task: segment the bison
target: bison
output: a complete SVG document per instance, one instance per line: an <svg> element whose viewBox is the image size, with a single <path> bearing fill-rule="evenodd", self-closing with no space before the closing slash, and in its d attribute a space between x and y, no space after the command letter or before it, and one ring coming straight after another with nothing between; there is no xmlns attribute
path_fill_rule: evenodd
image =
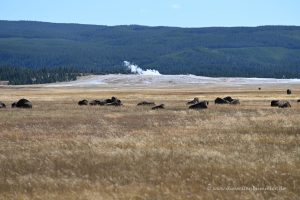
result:
<svg viewBox="0 0 300 200"><path fill-rule="evenodd" d="M164 109L165 107L165 105L164 104L160 104L160 105L152 107L152 110Z"/></svg>
<svg viewBox="0 0 300 200"><path fill-rule="evenodd" d="M6 108L6 105L2 102L0 100L0 110L2 108Z"/></svg>
<svg viewBox="0 0 300 200"><path fill-rule="evenodd" d="M111 97L111 99L106 99L105 101L105 105L112 106L121 106L122 104L121 100L115 97Z"/></svg>
<svg viewBox="0 0 300 200"><path fill-rule="evenodd" d="M155 106L155 103L153 102L143 101L139 103L138 102L137 106Z"/></svg>
<svg viewBox="0 0 300 200"><path fill-rule="evenodd" d="M105 105L105 101L97 100L98 99L94 100L93 100L89 102L89 105L93 106L100 105Z"/></svg>
<svg viewBox="0 0 300 200"><path fill-rule="evenodd" d="M207 109L208 107L209 102L207 101L202 101L193 105L189 106L189 109Z"/></svg>
<svg viewBox="0 0 300 200"><path fill-rule="evenodd" d="M111 97L110 99L106 99L105 102L106 104L110 104L117 101L118 99L115 97Z"/></svg>
<svg viewBox="0 0 300 200"><path fill-rule="evenodd" d="M273 107L277 107L279 102L279 100L272 100L271 103L272 108Z"/></svg>
<svg viewBox="0 0 300 200"><path fill-rule="evenodd" d="M226 100L218 97L215 99L215 104L229 104L229 101Z"/></svg>
<svg viewBox="0 0 300 200"><path fill-rule="evenodd" d="M88 100L85 99L78 102L79 107L80 106L85 106L89 104Z"/></svg>
<svg viewBox="0 0 300 200"><path fill-rule="evenodd" d="M222 99L224 99L225 100L229 102L229 103L233 101L234 99L232 97L228 96Z"/></svg>
<svg viewBox="0 0 300 200"><path fill-rule="evenodd" d="M25 99L20 99L16 104L15 102L15 107L20 108L32 108L32 104L29 100Z"/></svg>
<svg viewBox="0 0 300 200"><path fill-rule="evenodd" d="M240 101L237 99L233 99L232 97L228 96L224 98L221 98L219 97L215 99L215 104L227 104L236 105L240 104Z"/></svg>
<svg viewBox="0 0 300 200"><path fill-rule="evenodd" d="M272 100L271 102L271 106L274 107L278 107L279 101L280 100Z"/></svg>
<svg viewBox="0 0 300 200"><path fill-rule="evenodd" d="M289 88L287 91L288 96L289 95L293 94L292 93L292 92Z"/></svg>
<svg viewBox="0 0 300 200"><path fill-rule="evenodd" d="M278 106L280 108L286 108L291 107L291 104L287 101L279 101Z"/></svg>
<svg viewBox="0 0 300 200"><path fill-rule="evenodd" d="M291 104L287 101L286 101L275 100L271 101L271 106L273 107L286 108L291 107Z"/></svg>

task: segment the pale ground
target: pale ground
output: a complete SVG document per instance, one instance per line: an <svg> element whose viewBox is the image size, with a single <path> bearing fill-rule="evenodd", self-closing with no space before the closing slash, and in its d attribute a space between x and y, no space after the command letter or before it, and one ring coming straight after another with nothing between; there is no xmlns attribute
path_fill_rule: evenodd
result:
<svg viewBox="0 0 300 200"><path fill-rule="evenodd" d="M181 84L167 83L153 84L148 87L144 85L123 85L116 81L116 83L88 86L77 85L71 87L52 85L53 86L0 87L0 100L9 106L12 102L24 97L32 101L34 106L32 110L12 109L0 109L0 199L184 199L300 199L300 104L295 101L300 98L300 85L295 83L249 84L225 84L221 81L217 84ZM115 95L123 101L124 107L82 107L76 105L78 101L85 98L90 100L107 98ZM187 109L185 102L195 97L210 101L209 109L197 111ZM228 95L240 99L241 105L236 106L224 105L214 105L213 101L217 96L224 97ZM143 100L150 100L167 105L165 110L153 111L148 107L137 107L136 103ZM293 107L288 109L271 108L269 102L273 99L289 100ZM267 188L267 191L243 191L235 187ZM293 95L286 95L286 88L292 89ZM284 190L271 190L267 187L282 187ZM232 191L221 191L222 187L231 187ZM261 91L256 90L258 86L263 87Z"/></svg>

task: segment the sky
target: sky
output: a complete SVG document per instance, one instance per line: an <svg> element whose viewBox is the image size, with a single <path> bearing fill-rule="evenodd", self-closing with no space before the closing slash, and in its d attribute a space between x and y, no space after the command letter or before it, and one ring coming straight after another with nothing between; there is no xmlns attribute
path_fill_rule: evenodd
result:
<svg viewBox="0 0 300 200"><path fill-rule="evenodd" d="M222 27L243 26L276 25L300 25L300 0L0 0L0 20L23 20L40 21L64 23L75 23L105 25L126 25L133 24L153 26L201 27L222 26Z"/></svg>

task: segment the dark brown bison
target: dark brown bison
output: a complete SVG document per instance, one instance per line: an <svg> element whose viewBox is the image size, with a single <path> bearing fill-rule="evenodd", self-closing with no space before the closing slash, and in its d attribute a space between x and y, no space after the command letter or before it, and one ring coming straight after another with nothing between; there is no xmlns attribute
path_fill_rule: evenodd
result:
<svg viewBox="0 0 300 200"><path fill-rule="evenodd" d="M117 101L118 99L115 97L111 97L110 99L106 99L105 102L106 104L110 104Z"/></svg>
<svg viewBox="0 0 300 200"><path fill-rule="evenodd" d="M164 109L165 107L165 105L164 104L160 104L160 105L152 107L152 110Z"/></svg>
<svg viewBox="0 0 300 200"><path fill-rule="evenodd" d="M274 107L278 107L279 100L272 100L271 102L271 106Z"/></svg>
<svg viewBox="0 0 300 200"><path fill-rule="evenodd" d="M209 102L207 101L202 101L193 105L189 106L189 109L207 109L208 107Z"/></svg>
<svg viewBox="0 0 300 200"><path fill-rule="evenodd" d="M234 99L232 97L228 96L222 99L224 99L225 100L229 102L229 103L233 101Z"/></svg>
<svg viewBox="0 0 300 200"><path fill-rule="evenodd" d="M291 104L287 101L279 101L278 106L280 108L286 108L291 107Z"/></svg>
<svg viewBox="0 0 300 200"><path fill-rule="evenodd" d="M105 101L105 105L112 106L121 106L122 104L121 100L115 97L110 98L112 99L106 99Z"/></svg>
<svg viewBox="0 0 300 200"><path fill-rule="evenodd" d="M299 104L300 100L300 99L298 99L297 101Z"/></svg>
<svg viewBox="0 0 300 200"><path fill-rule="evenodd" d="M289 95L293 94L292 93L292 92L289 88L287 91L288 96Z"/></svg>
<svg viewBox="0 0 300 200"><path fill-rule="evenodd" d="M155 106L155 103L153 102L143 101L139 103L138 102L137 106Z"/></svg>
<svg viewBox="0 0 300 200"><path fill-rule="evenodd" d="M229 104L230 102L224 99L217 97L215 100L215 104Z"/></svg>
<svg viewBox="0 0 300 200"><path fill-rule="evenodd" d="M14 105L18 108L32 108L32 104L29 100L25 99L21 99Z"/></svg>
<svg viewBox="0 0 300 200"><path fill-rule="evenodd" d="M79 107L80 106L85 106L89 104L88 100L85 99L78 102Z"/></svg>
<svg viewBox="0 0 300 200"><path fill-rule="evenodd" d="M6 105L2 102L0 100L0 110L2 108L6 108Z"/></svg>
<svg viewBox="0 0 300 200"><path fill-rule="evenodd" d="M261 90L260 86L258 89L259 90Z"/></svg>
<svg viewBox="0 0 300 200"><path fill-rule="evenodd" d="M199 100L200 99L196 97L191 101L187 102L187 105L194 104L196 104L200 102Z"/></svg>

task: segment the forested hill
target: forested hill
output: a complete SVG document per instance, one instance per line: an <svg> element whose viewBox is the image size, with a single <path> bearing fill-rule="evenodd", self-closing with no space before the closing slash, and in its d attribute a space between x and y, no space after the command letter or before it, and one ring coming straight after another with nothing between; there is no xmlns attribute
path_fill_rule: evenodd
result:
<svg viewBox="0 0 300 200"><path fill-rule="evenodd" d="M129 73L121 63L126 60L136 63L142 68L149 68L158 70L161 74L191 74L207 76L227 76L292 78L296 77L300 78L300 27L294 26L273 26L251 27L217 28L187 28L165 27L150 27L134 25L126 26L106 26L50 23L23 21L0 21L0 66L24 67L36 70L43 68L65 68L72 67L80 72L105 73Z"/></svg>

